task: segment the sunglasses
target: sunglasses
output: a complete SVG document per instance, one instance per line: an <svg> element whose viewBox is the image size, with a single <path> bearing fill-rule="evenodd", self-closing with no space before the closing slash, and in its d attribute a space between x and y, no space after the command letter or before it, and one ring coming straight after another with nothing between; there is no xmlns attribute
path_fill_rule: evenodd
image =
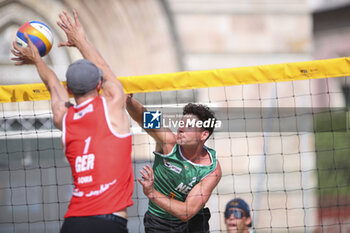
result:
<svg viewBox="0 0 350 233"><path fill-rule="evenodd" d="M229 219L232 214L233 214L236 219L241 219L244 215L245 214L241 211L237 210L232 210L232 209L225 212L225 216L226 220L228 217Z"/></svg>

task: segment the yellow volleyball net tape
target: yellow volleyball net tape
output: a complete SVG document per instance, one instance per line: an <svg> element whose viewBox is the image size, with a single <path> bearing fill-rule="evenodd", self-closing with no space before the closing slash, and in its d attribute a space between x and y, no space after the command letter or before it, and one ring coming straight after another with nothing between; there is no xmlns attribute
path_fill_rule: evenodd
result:
<svg viewBox="0 0 350 233"><path fill-rule="evenodd" d="M138 76L118 77L122 84L126 93L136 93L164 91L204 88L212 87L241 85L261 83L278 82L311 79L330 78L337 77L350 76L350 57L301 62L267 65L234 68L199 71L190 71L151 75ZM34 84L14 85L0 86L0 103L45 100L50 99L50 95L44 84Z"/></svg>

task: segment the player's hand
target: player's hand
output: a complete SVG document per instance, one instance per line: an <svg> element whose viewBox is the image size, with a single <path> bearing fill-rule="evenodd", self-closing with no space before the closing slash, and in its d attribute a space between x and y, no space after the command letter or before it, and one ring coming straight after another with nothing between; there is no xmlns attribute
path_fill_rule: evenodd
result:
<svg viewBox="0 0 350 233"><path fill-rule="evenodd" d="M74 22L73 21L66 11L63 11L63 14L59 14L60 21L57 21L57 25L64 31L67 37L67 41L65 42L60 42L58 46L59 47L67 46L68 47L77 47L80 41L86 39L86 35L84 30L79 20L78 14L76 10L75 9L73 10Z"/></svg>
<svg viewBox="0 0 350 233"><path fill-rule="evenodd" d="M140 178L138 178L138 180L143 187L143 191L146 196L150 198L151 198L152 195L154 191L154 177L153 170L150 165L147 164L147 165L142 168L145 170L140 170L140 172L142 175L142 179Z"/></svg>
<svg viewBox="0 0 350 233"><path fill-rule="evenodd" d="M24 36L27 41L27 47L23 48L18 45L14 42L13 43L13 48L15 49L11 49L11 53L16 57L11 58L11 60L15 62L14 65L34 64L41 59L39 52L37 48L32 42L29 37L27 33L24 33Z"/></svg>

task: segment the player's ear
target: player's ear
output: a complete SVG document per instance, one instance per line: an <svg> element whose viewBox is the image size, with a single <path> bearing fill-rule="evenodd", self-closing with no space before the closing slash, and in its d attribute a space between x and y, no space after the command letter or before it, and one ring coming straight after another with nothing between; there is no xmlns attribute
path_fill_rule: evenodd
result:
<svg viewBox="0 0 350 233"><path fill-rule="evenodd" d="M209 135L209 131L207 130L203 130L201 134L201 139L202 141L206 141L208 139Z"/></svg>
<svg viewBox="0 0 350 233"><path fill-rule="evenodd" d="M102 83L101 79L96 87L96 89L99 93L100 92L102 84Z"/></svg>

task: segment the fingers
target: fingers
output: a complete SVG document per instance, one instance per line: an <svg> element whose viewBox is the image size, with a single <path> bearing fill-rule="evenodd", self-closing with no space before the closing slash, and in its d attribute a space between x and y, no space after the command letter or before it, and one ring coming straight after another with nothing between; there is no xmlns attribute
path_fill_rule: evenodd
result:
<svg viewBox="0 0 350 233"><path fill-rule="evenodd" d="M63 11L63 13L66 17L64 17L60 12L59 17L61 21L61 23L63 27L63 28L61 29L66 28L66 29L70 27L69 23L66 18L69 17L66 11Z"/></svg>
<svg viewBox="0 0 350 233"><path fill-rule="evenodd" d="M142 175L142 179L140 178L138 178L139 183L143 186L143 191L146 196L150 198L150 194L151 196L154 190L154 181L153 172L152 168L148 165L147 165L143 167L143 171L141 168L140 172Z"/></svg>
<svg viewBox="0 0 350 233"><path fill-rule="evenodd" d="M23 61L23 59L18 57L12 57L11 60L13 61L17 61L18 62Z"/></svg>
<svg viewBox="0 0 350 233"><path fill-rule="evenodd" d="M66 26L71 27L73 24L71 17L68 15L68 12L64 11L63 12L68 22L68 26L66 23Z"/></svg>
<svg viewBox="0 0 350 233"><path fill-rule="evenodd" d="M23 48L16 44L16 42L13 42L13 49L10 49L11 53L16 57L12 57L11 59L14 63L14 65L34 64L38 61L39 61L40 57L39 52L37 48L33 43L27 33L24 33L24 37L27 42L28 47Z"/></svg>
<svg viewBox="0 0 350 233"><path fill-rule="evenodd" d="M142 170L140 170L141 175L142 173L142 178L145 180L147 180L149 177L148 173L146 173Z"/></svg>
<svg viewBox="0 0 350 233"><path fill-rule="evenodd" d="M25 38L27 40L27 44L30 40L31 41L27 33L25 31L23 34Z"/></svg>
<svg viewBox="0 0 350 233"><path fill-rule="evenodd" d="M140 178L137 178L137 179L141 185L144 185L144 181Z"/></svg>
<svg viewBox="0 0 350 233"><path fill-rule="evenodd" d="M14 49L9 50L11 51L13 55L18 56L22 55L21 54L21 52L22 48L15 43L17 42L13 42L13 47Z"/></svg>
<svg viewBox="0 0 350 233"><path fill-rule="evenodd" d="M153 171L152 167L148 164L147 164L145 169L149 174L149 175L153 180L154 174L153 176Z"/></svg>
<svg viewBox="0 0 350 233"><path fill-rule="evenodd" d="M26 32L24 32L24 36L27 41L27 43L29 47L33 47L34 46L35 47L31 40L29 36Z"/></svg>
<svg viewBox="0 0 350 233"><path fill-rule="evenodd" d="M65 31L69 29L70 30L73 26L77 25L81 24L80 23L77 11L74 8L73 10L74 24L73 21L69 15L67 11L64 10L62 15L62 13L59 14L59 19L60 17L61 22L58 21L57 23L59 27L63 29Z"/></svg>
<svg viewBox="0 0 350 233"><path fill-rule="evenodd" d="M13 57L9 60L14 61L14 65L18 66L20 65L29 64L29 62L21 57Z"/></svg>
<svg viewBox="0 0 350 233"><path fill-rule="evenodd" d="M57 25L65 32L67 32L67 28L68 29L65 25L58 21L57 20Z"/></svg>
<svg viewBox="0 0 350 233"><path fill-rule="evenodd" d="M65 32L67 37L67 41L59 43L58 47L75 47L77 42L79 39L80 25L77 12L76 10L73 10L74 20L70 17L67 11L63 11L63 12L59 14L60 21L57 21L57 25Z"/></svg>
<svg viewBox="0 0 350 233"><path fill-rule="evenodd" d="M24 63L24 59L23 61L21 50L22 52L22 48L15 43L17 42L13 42L13 48L15 49L10 49L11 53L16 57L13 57L9 60L14 61L14 65L18 66L19 65L23 65Z"/></svg>
<svg viewBox="0 0 350 233"><path fill-rule="evenodd" d="M10 49L10 52L15 56L19 56L19 53L13 49Z"/></svg>
<svg viewBox="0 0 350 233"><path fill-rule="evenodd" d="M143 167L143 170L140 170L140 172L142 175L142 177L144 181L148 180L149 181L153 181L154 179L153 171L150 165L147 164L147 165Z"/></svg>
<svg viewBox="0 0 350 233"><path fill-rule="evenodd" d="M71 45L67 42L60 42L58 45L58 47L68 47Z"/></svg>
<svg viewBox="0 0 350 233"><path fill-rule="evenodd" d="M20 65L24 64L24 61L22 59L18 58L11 58L11 61L14 61L14 65Z"/></svg>
<svg viewBox="0 0 350 233"><path fill-rule="evenodd" d="M73 13L75 24L79 25L80 23L77 11L76 9L73 9Z"/></svg>
<svg viewBox="0 0 350 233"><path fill-rule="evenodd" d="M11 53L15 56L17 57L13 58L10 59L15 61L16 58L16 60L19 59L23 59L21 58L17 58L19 57L23 56L22 55L23 48L22 48L15 43L17 42L13 42L13 48L15 49L10 49Z"/></svg>
<svg viewBox="0 0 350 233"><path fill-rule="evenodd" d="M13 43L13 47L16 51L17 52L21 50L22 48L18 45L17 44L14 40Z"/></svg>
<svg viewBox="0 0 350 233"><path fill-rule="evenodd" d="M145 171L141 170L140 169L140 173L144 176L142 177L146 177L143 179L147 178L145 179L149 179L150 175L149 171L145 165L143 168L144 170Z"/></svg>

